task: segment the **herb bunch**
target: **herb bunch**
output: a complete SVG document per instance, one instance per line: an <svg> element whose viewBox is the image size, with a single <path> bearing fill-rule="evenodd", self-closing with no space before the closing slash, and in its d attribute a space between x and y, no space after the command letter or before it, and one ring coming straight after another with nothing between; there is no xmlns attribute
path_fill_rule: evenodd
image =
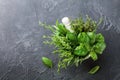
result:
<svg viewBox="0 0 120 80"><path fill-rule="evenodd" d="M90 58L94 61L96 61L98 59L98 55L102 54L106 46L105 42L104 37L101 33L96 33L96 30L101 21L101 19L98 23L87 16L85 22L81 17L72 21L68 20L70 19L66 17L65 20L62 20L63 23L59 23L57 19L55 26L54 24L53 26L40 23L40 25L41 25L48 29L52 31L52 34L47 36L45 35L42 37L46 38L50 38L45 40L47 41L44 41L45 44L51 44L55 46L56 50L53 51L53 53L57 53L59 58L58 67L58 71L60 71L60 69L65 68L65 70L68 66L73 65L78 66L84 61Z"/></svg>

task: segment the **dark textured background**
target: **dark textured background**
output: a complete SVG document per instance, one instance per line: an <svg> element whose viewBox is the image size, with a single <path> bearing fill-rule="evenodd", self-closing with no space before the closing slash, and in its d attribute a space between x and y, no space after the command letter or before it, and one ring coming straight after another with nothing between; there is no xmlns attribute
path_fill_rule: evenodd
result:
<svg viewBox="0 0 120 80"><path fill-rule="evenodd" d="M120 26L120 0L0 0L0 80L120 80ZM105 37L107 45L107 47L103 54L99 58L99 60L95 62L87 61L82 65L77 68L74 66L70 67L66 70L62 70L60 75L56 72L57 68L56 64L55 63L57 63L58 59L57 55L53 55L51 52L53 48L42 43L43 40L42 37L43 34L49 34L50 32L44 29L38 25L38 21L45 22L51 25L55 23L56 19L60 20L65 16L67 16L73 19L79 17L81 14L84 19L86 14L93 18L93 19L97 21L101 17L103 17L104 22L99 27L98 31L102 33ZM53 68L49 69L44 66L41 61L41 56L46 56L52 59L54 63L55 64ZM94 75L90 75L87 73L90 68L97 64L101 66L101 70L97 73Z"/></svg>

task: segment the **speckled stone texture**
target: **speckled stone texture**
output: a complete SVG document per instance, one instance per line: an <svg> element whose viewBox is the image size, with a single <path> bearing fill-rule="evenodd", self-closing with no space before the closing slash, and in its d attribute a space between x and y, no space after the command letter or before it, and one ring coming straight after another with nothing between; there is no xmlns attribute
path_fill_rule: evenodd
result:
<svg viewBox="0 0 120 80"><path fill-rule="evenodd" d="M120 26L120 0L0 0L0 80L120 80ZM99 60L95 62L88 60L78 67L72 66L65 70L61 70L60 74L57 73L57 65L58 59L57 55L52 54L51 51L53 50L53 46L44 45L42 42L43 42L42 35L46 34L50 34L50 32L39 26L38 23L39 21L44 22L48 24L53 25L57 18L60 22L64 16L67 16L73 19L78 17L81 15L84 19L86 14L87 15L88 15L92 18L97 21L101 17L103 17L103 23L99 26L98 31L104 34L107 45L107 47L103 54L104 55L99 56ZM41 57L44 56L48 57L52 59L54 63L54 67L51 69L49 69L42 64ZM101 67L100 71L94 75L90 75L87 73L91 67L95 66L93 65L100 65Z"/></svg>

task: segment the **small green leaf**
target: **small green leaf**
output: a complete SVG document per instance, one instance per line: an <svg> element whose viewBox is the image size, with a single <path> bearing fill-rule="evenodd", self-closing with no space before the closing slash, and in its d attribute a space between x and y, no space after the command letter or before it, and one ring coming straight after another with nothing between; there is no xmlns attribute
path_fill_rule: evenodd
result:
<svg viewBox="0 0 120 80"><path fill-rule="evenodd" d="M95 36L94 32L87 32L87 35L91 38L95 37Z"/></svg>
<svg viewBox="0 0 120 80"><path fill-rule="evenodd" d="M74 33L70 33L70 32L66 34L67 39L74 41L76 40L76 35Z"/></svg>
<svg viewBox="0 0 120 80"><path fill-rule="evenodd" d="M90 43L93 44L95 42L95 38L96 36L94 32L87 32L87 36L88 35L90 39Z"/></svg>
<svg viewBox="0 0 120 80"><path fill-rule="evenodd" d="M98 59L97 54L94 52L90 52L90 54L91 58L95 61Z"/></svg>
<svg viewBox="0 0 120 80"><path fill-rule="evenodd" d="M102 34L100 33L96 35L96 41L99 42L104 42L104 38Z"/></svg>
<svg viewBox="0 0 120 80"><path fill-rule="evenodd" d="M78 36L78 41L81 43L89 43L90 40L88 36L85 32L81 32L83 33L79 33Z"/></svg>
<svg viewBox="0 0 120 80"><path fill-rule="evenodd" d="M84 49L76 50L75 49L74 54L78 56L83 56L87 55L87 51L83 48Z"/></svg>
<svg viewBox="0 0 120 80"><path fill-rule="evenodd" d="M48 67L52 68L53 62L52 64L52 60L50 60L50 59L46 57L42 57L42 62Z"/></svg>
<svg viewBox="0 0 120 80"><path fill-rule="evenodd" d="M102 53L106 47L106 44L103 42L99 43L98 43L94 45L94 51L97 53L102 54Z"/></svg>
<svg viewBox="0 0 120 80"><path fill-rule="evenodd" d="M96 66L94 67L87 73L91 74L95 74L100 68L100 66Z"/></svg>
<svg viewBox="0 0 120 80"><path fill-rule="evenodd" d="M84 44L81 43L80 46L76 47L74 53L74 54L79 56L83 56L87 55L88 51L85 47Z"/></svg>
<svg viewBox="0 0 120 80"><path fill-rule="evenodd" d="M91 48L90 44L86 43L84 43L86 49L89 51L91 50Z"/></svg>

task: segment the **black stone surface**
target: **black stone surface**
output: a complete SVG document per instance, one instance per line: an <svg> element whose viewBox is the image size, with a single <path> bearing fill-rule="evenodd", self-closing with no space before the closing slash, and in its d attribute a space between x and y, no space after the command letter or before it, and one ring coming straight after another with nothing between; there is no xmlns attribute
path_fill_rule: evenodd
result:
<svg viewBox="0 0 120 80"><path fill-rule="evenodd" d="M120 0L0 0L0 80L120 80L120 26ZM62 70L60 74L57 73L57 63L58 59L57 55L53 55L51 52L53 48L42 43L43 40L42 37L43 34L49 34L50 32L44 29L38 25L38 21L45 22L52 25L55 23L56 19L60 20L65 16L67 16L73 19L79 17L81 14L84 19L86 14L87 15L88 15L98 22L99 17L103 17L104 22L99 27L98 32L100 32L104 34L106 40L107 46L106 50L104 51L103 55L100 56L98 61L95 62L87 61L77 68L74 66L70 67L66 70ZM51 69L46 68L43 64L42 65L41 58L42 56L46 56L52 59L54 63L54 67ZM97 73L94 75L90 75L87 73L92 66L96 65L97 64L101 66L101 70Z"/></svg>

